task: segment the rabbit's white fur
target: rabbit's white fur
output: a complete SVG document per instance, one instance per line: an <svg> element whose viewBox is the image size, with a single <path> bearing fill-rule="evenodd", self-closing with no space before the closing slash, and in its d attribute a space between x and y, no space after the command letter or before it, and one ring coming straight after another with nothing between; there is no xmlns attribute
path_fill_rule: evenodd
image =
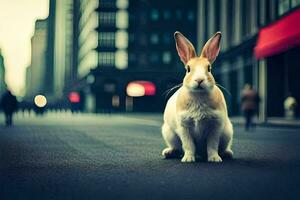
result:
<svg viewBox="0 0 300 200"><path fill-rule="evenodd" d="M220 89L216 86L213 78L210 72L205 71L215 59L218 54L219 48L220 36L216 35L208 41L204 48L200 57L196 57L193 46L189 42L182 34L176 32L175 35L177 51L181 59L187 67L191 67L185 77L182 87L177 90L168 101L164 113L164 123L162 127L162 134L167 146L161 153L166 158L170 157L176 153L183 150L184 154L181 162L194 162L196 157L196 153L202 150L204 145L206 145L207 160L210 162L221 162L222 159L219 155L232 158L233 154L231 148L233 133L233 127L228 117L225 99ZM202 80L199 82L199 76Z"/></svg>

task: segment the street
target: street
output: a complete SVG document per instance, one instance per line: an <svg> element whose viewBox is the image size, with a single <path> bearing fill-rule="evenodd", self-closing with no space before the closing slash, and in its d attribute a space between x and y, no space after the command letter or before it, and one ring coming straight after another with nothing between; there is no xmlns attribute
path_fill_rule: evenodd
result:
<svg viewBox="0 0 300 200"><path fill-rule="evenodd" d="M288 128L258 127L252 132L245 132L241 126L235 126L235 133L233 147L235 155L232 161L226 160L219 164L214 164L203 162L197 162L193 164L181 163L179 159L162 160L161 151L165 146L160 131L162 116L158 114L110 114L92 115L78 114L74 116L70 114L53 114L37 118L32 116L24 118L18 116L13 127L4 127L1 120L0 137L0 199L6 200L15 199L146 199L268 199L299 199L300 169L300 130Z"/></svg>

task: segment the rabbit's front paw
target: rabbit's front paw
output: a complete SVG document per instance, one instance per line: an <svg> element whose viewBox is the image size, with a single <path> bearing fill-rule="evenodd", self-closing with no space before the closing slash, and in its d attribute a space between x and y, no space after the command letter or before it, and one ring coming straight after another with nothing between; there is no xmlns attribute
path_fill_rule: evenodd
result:
<svg viewBox="0 0 300 200"><path fill-rule="evenodd" d="M192 154L185 154L183 158L182 157L181 162L195 162L195 156Z"/></svg>
<svg viewBox="0 0 300 200"><path fill-rule="evenodd" d="M166 148L162 151L162 155L165 159L172 158L178 158L180 155L178 151L174 149L170 148Z"/></svg>
<svg viewBox="0 0 300 200"><path fill-rule="evenodd" d="M221 157L217 154L213 155L208 158L208 162L222 162L222 161Z"/></svg>
<svg viewBox="0 0 300 200"><path fill-rule="evenodd" d="M228 159L229 160L233 159L233 151L230 149L228 149L224 151L221 155L222 158L224 159Z"/></svg>

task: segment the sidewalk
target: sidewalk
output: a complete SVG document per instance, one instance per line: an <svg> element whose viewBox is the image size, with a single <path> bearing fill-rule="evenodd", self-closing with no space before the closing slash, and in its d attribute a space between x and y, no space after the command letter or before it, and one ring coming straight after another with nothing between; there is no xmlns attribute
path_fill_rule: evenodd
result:
<svg viewBox="0 0 300 200"><path fill-rule="evenodd" d="M293 120L286 119L282 117L271 117L273 118L268 118L267 122L262 123L257 121L259 120L255 117L253 121L259 126L266 126L281 127L296 128L300 128L300 118ZM113 114L107 114L110 115L117 115L134 118L150 120L153 121L157 123L157 122L162 124L163 122L163 114L161 113L115 113ZM29 115L27 112L24 116L21 112L19 112L15 114L15 118L16 120L21 119L26 121L30 120L36 116L33 114ZM243 126L244 126L244 118L241 116L233 116L235 117L230 117L231 120L234 125ZM76 119L76 115L72 115L72 114L67 112L65 113L48 113L47 116L57 117L57 115L65 117L72 116ZM103 115L101 114L91 114L79 113L78 116L84 115L88 116L89 115ZM5 121L4 120L4 116L1 112L0 115L0 123Z"/></svg>
<svg viewBox="0 0 300 200"><path fill-rule="evenodd" d="M270 117L272 118L268 118L266 122L258 122L257 118L256 120L255 118L254 121L257 125L262 126L275 126L295 128L300 128L300 118L294 119L293 120L282 118L284 117ZM240 125L244 125L244 118L242 117L230 117L231 120L233 124Z"/></svg>
<svg viewBox="0 0 300 200"><path fill-rule="evenodd" d="M294 120L289 120L282 117L283 118L278 117L274 117L272 118L268 118L267 122L262 123L257 121L259 120L256 118L255 117L253 121L259 126L268 126L281 127L296 128L300 128L300 118L298 118ZM163 118L162 114L158 113L141 113L144 115L140 116L142 114L140 113L126 113L126 116L136 118L142 118L159 122L163 123L162 122ZM235 117L230 117L231 120L234 125L243 126L244 126L244 119L242 116L239 116Z"/></svg>

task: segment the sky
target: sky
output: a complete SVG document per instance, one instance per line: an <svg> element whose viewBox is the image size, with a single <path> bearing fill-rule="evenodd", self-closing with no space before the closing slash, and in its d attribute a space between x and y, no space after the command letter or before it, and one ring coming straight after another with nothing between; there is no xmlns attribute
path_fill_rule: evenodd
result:
<svg viewBox="0 0 300 200"><path fill-rule="evenodd" d="M25 89L25 77L26 67L30 66L31 60L31 38L34 32L34 26L36 19L44 19L48 16L49 0L0 0L0 46L3 57L4 55L5 63L6 75L5 79L8 86L15 94L20 96L24 95Z"/></svg>

